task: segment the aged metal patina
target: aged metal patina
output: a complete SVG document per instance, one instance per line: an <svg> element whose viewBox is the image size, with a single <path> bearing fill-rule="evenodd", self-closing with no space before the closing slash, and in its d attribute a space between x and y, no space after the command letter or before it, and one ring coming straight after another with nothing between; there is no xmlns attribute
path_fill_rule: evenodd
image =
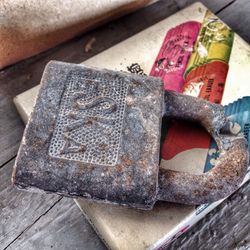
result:
<svg viewBox="0 0 250 250"><path fill-rule="evenodd" d="M157 199L188 204L199 204L216 200L228 195L236 189L244 177L248 163L248 154L246 141L243 136L230 134L230 121L225 117L222 106L210 103L206 101L173 92L164 92L162 80L156 78L106 70L93 69L85 66L51 61L47 66L42 79L41 88L33 112L25 130L13 173L13 182L17 187L25 189L38 189L63 195L73 197L79 196L99 201L109 202L144 209L151 209ZM217 165L210 172L200 175L192 175L188 173L159 169L161 126L163 115L171 117L200 122L215 139L221 152ZM226 134L219 134L222 130Z"/></svg>

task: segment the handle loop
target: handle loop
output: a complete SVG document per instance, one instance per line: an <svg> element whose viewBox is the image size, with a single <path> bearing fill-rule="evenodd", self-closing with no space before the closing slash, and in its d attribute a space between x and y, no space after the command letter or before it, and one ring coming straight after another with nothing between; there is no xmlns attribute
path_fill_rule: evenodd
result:
<svg viewBox="0 0 250 250"><path fill-rule="evenodd" d="M168 117L198 122L208 131L215 140L219 148L220 156L216 161L216 165L208 172L198 175L182 172L164 169L159 169L159 178L157 199L167 201L193 205L213 202L229 195L238 189L246 173L249 161L247 142L242 134L233 135L231 128L232 123L224 114L223 106L206 101L202 99L189 96L170 91L165 91L165 115Z"/></svg>

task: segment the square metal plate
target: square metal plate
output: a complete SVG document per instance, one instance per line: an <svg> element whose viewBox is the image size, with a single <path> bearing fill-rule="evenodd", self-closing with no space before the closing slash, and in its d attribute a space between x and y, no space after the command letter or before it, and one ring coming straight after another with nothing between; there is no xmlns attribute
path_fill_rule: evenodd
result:
<svg viewBox="0 0 250 250"><path fill-rule="evenodd" d="M155 199L158 181L160 134L163 109L163 84L161 80L151 77L141 76L107 70L100 70L78 65L52 61L47 65L42 79L40 91L32 114L25 131L16 162L13 180L16 185L21 188L36 188L72 197L78 196L142 208L152 208Z"/></svg>

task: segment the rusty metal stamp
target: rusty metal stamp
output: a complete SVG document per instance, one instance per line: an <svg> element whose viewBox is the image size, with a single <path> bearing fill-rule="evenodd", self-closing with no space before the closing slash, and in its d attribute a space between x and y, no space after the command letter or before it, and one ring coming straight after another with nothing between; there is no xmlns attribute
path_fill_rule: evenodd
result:
<svg viewBox="0 0 250 250"><path fill-rule="evenodd" d="M106 81L92 76L78 75L76 78L72 72L67 79L68 83L65 88L61 101L57 120L49 148L49 156L64 159L73 160L85 163L98 164L110 166L115 165L117 161L124 116L128 86L126 82L120 79Z"/></svg>
<svg viewBox="0 0 250 250"><path fill-rule="evenodd" d="M50 192L71 196L79 196L101 200L138 207L149 208L154 205L157 190L161 121L163 110L163 93L161 80L113 71L92 69L79 65L56 62L51 62L46 68L43 76L41 89L33 112L27 126L17 160L14 181L19 188L37 188Z"/></svg>

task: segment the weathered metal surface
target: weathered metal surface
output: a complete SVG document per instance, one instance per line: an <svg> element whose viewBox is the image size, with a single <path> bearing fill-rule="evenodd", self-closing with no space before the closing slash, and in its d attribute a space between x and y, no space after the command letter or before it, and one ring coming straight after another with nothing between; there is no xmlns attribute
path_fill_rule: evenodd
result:
<svg viewBox="0 0 250 250"><path fill-rule="evenodd" d="M15 166L14 183L21 188L37 188L47 191L69 196L78 196L136 207L150 208L154 205L157 189L161 120L163 109L163 93L161 80L113 71L92 69L79 65L55 62L51 62L46 68L43 76L41 89L33 112L26 128Z"/></svg>
<svg viewBox="0 0 250 250"><path fill-rule="evenodd" d="M241 134L237 135L233 135L230 130L232 126L231 122L224 116L223 106L185 95L179 94L172 92L165 92L166 116L200 122L213 137L218 145L220 151L220 155L216 162L215 167L208 172L200 175L195 175L187 173L163 169L161 168L159 172L159 191L156 199L187 204L202 204L218 200L232 193L237 190L246 173L249 159L246 139ZM220 134L221 130L224 134Z"/></svg>
<svg viewBox="0 0 250 250"><path fill-rule="evenodd" d="M152 208L156 199L189 204L200 204L217 200L231 193L237 188L244 176L248 165L248 154L246 142L243 136L230 134L230 121L225 117L222 106L210 103L204 100L172 92L165 92L165 109L163 86L162 81L156 78L105 70L92 69L84 66L57 62L51 62L47 66L42 79L42 84L34 110L28 123L18 155L13 174L13 182L20 188L30 189L34 188L73 197L77 196L139 208L147 209ZM216 167L204 175L193 175L186 173L160 169L158 186L160 134L162 115L172 118L177 118L200 122L215 139L221 152ZM227 135L219 134L222 129Z"/></svg>

